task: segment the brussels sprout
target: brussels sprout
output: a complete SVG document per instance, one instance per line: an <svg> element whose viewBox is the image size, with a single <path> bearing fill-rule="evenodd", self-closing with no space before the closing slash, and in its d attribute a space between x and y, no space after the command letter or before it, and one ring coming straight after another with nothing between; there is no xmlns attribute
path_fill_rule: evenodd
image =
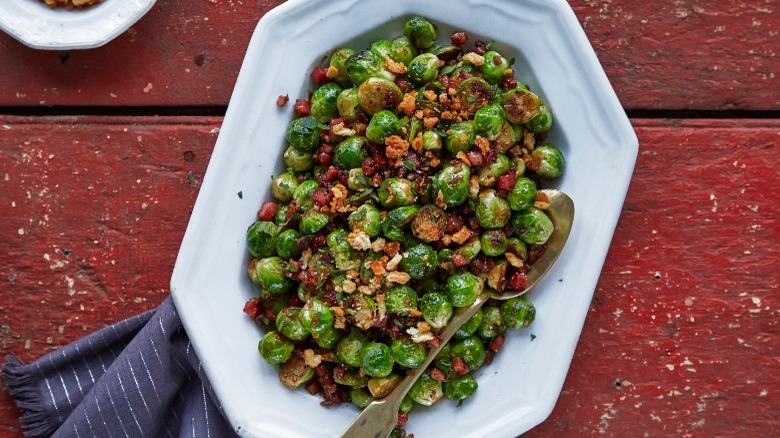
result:
<svg viewBox="0 0 780 438"><path fill-rule="evenodd" d="M402 366L408 368L416 368L423 364L426 357L426 350L423 344L413 342L407 339L394 339L390 347L393 359L397 363Z"/></svg>
<svg viewBox="0 0 780 438"><path fill-rule="evenodd" d="M367 189L372 186L371 178L366 177L363 172L361 167L350 169L348 177L348 181L347 185L349 189L355 191L359 192Z"/></svg>
<svg viewBox="0 0 780 438"><path fill-rule="evenodd" d="M480 77L474 76L464 80L456 87L456 97L461 105L461 109L466 111L469 116L473 116L479 108L483 107L493 101L494 93L490 84Z"/></svg>
<svg viewBox="0 0 780 438"><path fill-rule="evenodd" d="M417 56L417 51L407 37L400 37L393 40L389 55L394 61L401 62L408 66L414 57Z"/></svg>
<svg viewBox="0 0 780 438"><path fill-rule="evenodd" d="M374 377L368 380L368 388L371 394L374 398L379 399L386 397L388 395L397 387L401 380L400 375L393 373L384 377Z"/></svg>
<svg viewBox="0 0 780 438"><path fill-rule="evenodd" d="M407 76L412 82L418 85L422 85L432 81L437 77L439 60L437 56L431 53L422 53L414 58L409 65L408 69Z"/></svg>
<svg viewBox="0 0 780 438"><path fill-rule="evenodd" d="M313 151L319 145L320 139L320 129L319 124L315 118L310 115L305 117L293 119L286 130L286 138L292 146L302 151Z"/></svg>
<svg viewBox="0 0 780 438"><path fill-rule="evenodd" d="M447 222L447 215L443 210L434 204L426 204L416 212L412 220L410 227L414 236L426 242L438 241L444 236Z"/></svg>
<svg viewBox="0 0 780 438"><path fill-rule="evenodd" d="M456 253L461 255L465 257L469 262L473 260L481 251L481 243L480 239L476 238L472 238L465 243L457 249Z"/></svg>
<svg viewBox="0 0 780 438"><path fill-rule="evenodd" d="M481 251L488 256L494 257L502 255L506 251L507 245L507 238L503 231L499 229L494 230L488 230L483 233L480 239L481 247Z"/></svg>
<svg viewBox="0 0 780 438"><path fill-rule="evenodd" d="M422 243L411 247L403 253L403 257L400 262L399 266L401 270L409 274L412 279L421 279L429 277L433 275L438 265L438 256L436 251L429 245Z"/></svg>
<svg viewBox="0 0 780 438"><path fill-rule="evenodd" d="M475 127L472 121L465 121L463 122L453 123L447 132L447 136L445 140L446 149L452 154L456 154L461 151L467 151L474 146L476 139Z"/></svg>
<svg viewBox="0 0 780 438"><path fill-rule="evenodd" d="M413 404L414 404L413 400L407 395L402 400L399 408L399 412L406 413L410 412L413 408Z"/></svg>
<svg viewBox="0 0 780 438"><path fill-rule="evenodd" d="M522 296L510 299L503 302L500 307L500 313L504 321L509 328L518 329L527 327L532 323L535 318L535 307L531 301L525 296Z"/></svg>
<svg viewBox="0 0 780 438"><path fill-rule="evenodd" d="M289 205L283 204L278 206L278 208L274 218L274 222L279 228L284 226L289 222L286 218L287 212L289 209ZM300 215L296 213L296 214L292 216L299 220Z"/></svg>
<svg viewBox="0 0 780 438"><path fill-rule="evenodd" d="M284 385L291 389L296 389L314 377L314 370L305 363L304 359L294 355L291 355L289 359L280 366L279 374L280 380Z"/></svg>
<svg viewBox="0 0 780 438"><path fill-rule="evenodd" d="M426 406L431 406L443 397L443 391L442 384L431 377L426 370L412 386L408 394L411 399L417 403Z"/></svg>
<svg viewBox="0 0 780 438"><path fill-rule="evenodd" d="M420 208L415 205L409 205L396 208L388 212L384 219L382 220L381 225L382 234L383 234L390 239L398 241L405 240L404 230L403 229L413 218Z"/></svg>
<svg viewBox="0 0 780 438"><path fill-rule="evenodd" d="M531 159L539 165L535 172L541 179L553 179L562 175L565 167L565 161L563 156L558 148L550 144L544 144L537 147L531 154Z"/></svg>
<svg viewBox="0 0 780 438"><path fill-rule="evenodd" d="M261 356L270 364L274 365L286 362L290 357L294 348L293 343L286 339L277 332L275 331L271 331L264 335L259 343L258 350Z"/></svg>
<svg viewBox="0 0 780 438"><path fill-rule="evenodd" d="M331 82L322 85L316 90L312 94L310 102L310 110L311 114L319 123L327 123L332 119L338 116L337 100L342 88L336 83Z"/></svg>
<svg viewBox="0 0 780 438"><path fill-rule="evenodd" d="M505 111L507 120L514 123L525 123L530 121L540 113L541 101L539 97L530 91L521 89L513 89L504 94L502 98L504 103L503 107Z"/></svg>
<svg viewBox="0 0 780 438"><path fill-rule="evenodd" d="M368 49L380 58L384 60L384 58L389 57L390 53L392 49L392 44L390 41L383 39L374 41Z"/></svg>
<svg viewBox="0 0 780 438"><path fill-rule="evenodd" d="M390 347L382 343L376 342L368 342L363 347L360 353L360 366L366 374L372 377L384 377L389 375L392 371L394 363Z"/></svg>
<svg viewBox="0 0 780 438"><path fill-rule="evenodd" d="M505 114L503 108L497 104L489 104L477 110L474 117L474 125L476 133L492 141L496 139L500 133L505 123Z"/></svg>
<svg viewBox="0 0 780 438"><path fill-rule="evenodd" d="M459 357L470 370L475 370L481 366L484 362L486 357L486 352L482 342L477 336L471 336L467 338L456 340L452 342L451 353L452 357ZM488 315L486 311L484 315ZM484 318L483 318L483 325L485 320Z"/></svg>
<svg viewBox="0 0 780 438"><path fill-rule="evenodd" d="M309 283L303 282L299 282L297 290L297 295L300 300L306 302L311 299L317 297L318 293L316 286Z"/></svg>
<svg viewBox="0 0 780 438"><path fill-rule="evenodd" d="M438 59L445 61L449 61L456 58L461 52L461 48L457 46L451 45L445 45L435 44L427 49L426 48L426 52L436 55Z"/></svg>
<svg viewBox="0 0 780 438"><path fill-rule="evenodd" d="M329 221L329 216L318 210L312 209L305 212L301 217L299 225L300 232L304 235L311 235L324 228Z"/></svg>
<svg viewBox="0 0 780 438"><path fill-rule="evenodd" d="M336 348L336 356L339 361L345 364L355 367L360 367L360 352L367 341L366 336L358 330L354 328L352 328L349 334L340 340Z"/></svg>
<svg viewBox="0 0 780 438"><path fill-rule="evenodd" d="M287 307L277 314L275 323L276 325L277 331L287 338L294 341L301 341L305 339L309 336L309 332L303 327L299 319L300 308L292 307Z"/></svg>
<svg viewBox="0 0 780 438"><path fill-rule="evenodd" d="M297 172L305 172L311 170L314 165L312 158L312 154L309 152L301 150L293 146L289 146L285 151L283 155L283 159L286 166L291 170Z"/></svg>
<svg viewBox="0 0 780 438"><path fill-rule="evenodd" d="M349 270L358 269L361 263L360 257L357 251L351 245L348 241L348 232L343 229L337 229L328 234L326 240L332 256L334 258L337 269L345 271Z"/></svg>
<svg viewBox="0 0 780 438"><path fill-rule="evenodd" d="M323 348L327 349L331 349L335 348L343 337L344 336L344 332L340 330L333 327L331 327L322 332L312 335L317 345Z"/></svg>
<svg viewBox="0 0 780 438"><path fill-rule="evenodd" d="M527 244L518 238L513 236L508 238L507 239L507 247L506 252L512 253L516 256L521 260L525 261L527 258Z"/></svg>
<svg viewBox="0 0 780 438"><path fill-rule="evenodd" d="M496 192L492 189L485 189L479 193L478 202L475 212L476 218L480 226L484 229L494 229L503 228L509 221L511 214L510 206L506 200L496 195Z"/></svg>
<svg viewBox="0 0 780 438"><path fill-rule="evenodd" d="M350 229L354 231L360 230L366 233L369 237L373 238L378 237L380 233L381 215L380 211L373 204L363 204L356 210L349 215L348 222Z"/></svg>
<svg viewBox="0 0 780 438"><path fill-rule="evenodd" d="M463 339L469 337L476 332L483 318L483 312L480 307L472 317L457 330L453 336L454 339Z"/></svg>
<svg viewBox="0 0 780 438"><path fill-rule="evenodd" d="M433 131L424 131L422 134L422 149L430 151L438 151L442 149L442 138L437 132Z"/></svg>
<svg viewBox="0 0 780 438"><path fill-rule="evenodd" d="M453 312L452 304L450 303L445 295L437 292L429 292L424 294L420 300L420 309L423 315L424 320L434 329L440 329L445 326L451 317Z"/></svg>
<svg viewBox="0 0 780 438"><path fill-rule="evenodd" d="M549 131L551 129L553 121L553 117L551 112L545 104L541 104L539 114L524 125L533 132L536 133L541 133Z"/></svg>
<svg viewBox="0 0 780 438"><path fill-rule="evenodd" d="M272 182L272 192L274 197L280 201L286 203L291 202L295 188L298 186L297 178L290 173L285 172L276 177Z"/></svg>
<svg viewBox="0 0 780 438"><path fill-rule="evenodd" d="M480 70L487 81L492 84L499 84L503 81L506 70L510 68L509 62L499 53L495 51L488 51L484 56L485 62L480 68Z"/></svg>
<svg viewBox="0 0 780 438"><path fill-rule="evenodd" d="M465 307L469 306L475 302L477 297L483 291L483 280L467 271L449 276L446 281L445 288L446 295L453 307Z"/></svg>
<svg viewBox="0 0 780 438"><path fill-rule="evenodd" d="M358 97L362 108L370 115L375 114L383 110L394 110L403 99L403 94L400 88L394 82L387 79L372 77L364 81L358 88Z"/></svg>
<svg viewBox="0 0 780 438"><path fill-rule="evenodd" d="M434 198L440 199L447 207L455 207L465 202L468 197L469 191L470 168L461 161L457 160L445 165L441 171L434 176L433 181Z"/></svg>
<svg viewBox="0 0 780 438"><path fill-rule="evenodd" d="M436 27L424 18L419 16L415 16L406 22L404 29L404 35L410 42L413 46L419 49L424 49L430 47L434 42L436 38Z"/></svg>
<svg viewBox="0 0 780 438"><path fill-rule="evenodd" d="M403 316L408 316L412 310L417 310L417 292L409 286L403 285L388 288L385 293L385 304L387 312L397 314Z"/></svg>
<svg viewBox="0 0 780 438"><path fill-rule="evenodd" d="M366 137L372 142L380 144L384 144L386 138L399 132L397 124L398 126L399 119L391 110L382 110L373 115L366 129Z"/></svg>
<svg viewBox="0 0 780 438"><path fill-rule="evenodd" d="M516 179L514 186L506 195L506 199L511 209L515 211L525 210L534 206L537 194L537 190L534 182L526 177L521 177Z"/></svg>
<svg viewBox="0 0 780 438"><path fill-rule="evenodd" d="M350 315L354 321L353 324L360 329L365 331L372 327L377 317L377 307L375 302L370 296L362 294L352 294L348 299L346 312Z"/></svg>
<svg viewBox="0 0 780 438"><path fill-rule="evenodd" d="M549 218L543 211L536 208L530 209L514 213L510 221L510 225L514 233L518 237L524 242L530 244L545 244L554 230L553 224Z"/></svg>
<svg viewBox="0 0 780 438"><path fill-rule="evenodd" d="M506 324L501 316L500 310L498 307L488 306L483 308L483 319L476 333L481 339L491 339L503 333L506 329Z"/></svg>
<svg viewBox="0 0 780 438"><path fill-rule="evenodd" d="M512 161L504 154L498 154L495 161L481 168L479 174L479 184L484 187L494 187L498 177L508 173L511 169L512 165Z"/></svg>
<svg viewBox="0 0 780 438"><path fill-rule="evenodd" d="M338 167L345 170L361 167L363 161L368 155L368 154L364 146L366 143L366 138L361 136L351 136L339 143L336 147L334 153L334 159L333 163Z"/></svg>
<svg viewBox="0 0 780 438"><path fill-rule="evenodd" d="M379 201L384 208L393 208L410 205L414 204L416 194L413 183L406 179L402 178L386 178L379 187L378 195Z"/></svg>
<svg viewBox="0 0 780 438"><path fill-rule="evenodd" d="M356 52L345 61L345 66L351 82L357 87L370 77L381 77L392 81L395 76L384 68L384 60L379 57L374 53L369 50L362 50Z"/></svg>
<svg viewBox="0 0 780 438"><path fill-rule="evenodd" d="M320 187L317 182L313 180L306 180L298 185L294 191L293 199L298 206L302 211L307 211L313 207L313 202L311 198L312 193Z"/></svg>
<svg viewBox="0 0 780 438"><path fill-rule="evenodd" d="M353 404L359 408L364 408L374 401L373 397L372 397L368 391L363 388L358 388L352 387L349 392L350 400Z"/></svg>
<svg viewBox="0 0 780 438"><path fill-rule="evenodd" d="M468 374L449 380L444 384L444 394L447 398L455 400L463 400L474 394L478 387L478 384L471 374Z"/></svg>
<svg viewBox="0 0 780 438"><path fill-rule="evenodd" d="M285 277L284 262L277 256L260 259L255 266L255 274L253 278L254 282L270 293L275 294L280 294L288 292L295 286L295 282Z"/></svg>
<svg viewBox="0 0 780 438"><path fill-rule="evenodd" d="M350 368L344 367L345 372L341 373L333 373L334 382L341 385L358 388L365 388L368 384L368 377L360 374L358 370Z"/></svg>
<svg viewBox="0 0 780 438"><path fill-rule="evenodd" d="M335 69L337 73L333 77L333 79L339 82L345 82L349 80L349 76L347 72L345 64L347 59L354 54L354 50L350 48L341 48L334 52L330 59L329 66Z"/></svg>
<svg viewBox="0 0 780 438"><path fill-rule="evenodd" d="M511 147L520 142L522 139L523 128L519 125L506 121L503 125L500 132L494 141L497 150L501 153L507 152Z"/></svg>
<svg viewBox="0 0 780 438"><path fill-rule="evenodd" d="M247 247L250 254L254 257L266 257L274 255L275 251L275 243L277 238L278 228L273 222L267 221L259 221L252 224L247 231Z"/></svg>
<svg viewBox="0 0 780 438"><path fill-rule="evenodd" d="M357 87L343 89L339 95L336 103L339 115L342 118L349 121L354 121L358 119L359 115L363 113L363 110L360 104L358 89Z"/></svg>
<svg viewBox="0 0 780 438"><path fill-rule="evenodd" d="M295 258L301 255L301 250L298 246L297 242L301 235L302 234L292 229L281 231L276 239L276 254L285 260Z"/></svg>
<svg viewBox="0 0 780 438"><path fill-rule="evenodd" d="M316 299L309 300L302 308L299 316L302 326L312 334L321 334L332 328L334 321L334 315L331 309L320 300L315 298Z"/></svg>

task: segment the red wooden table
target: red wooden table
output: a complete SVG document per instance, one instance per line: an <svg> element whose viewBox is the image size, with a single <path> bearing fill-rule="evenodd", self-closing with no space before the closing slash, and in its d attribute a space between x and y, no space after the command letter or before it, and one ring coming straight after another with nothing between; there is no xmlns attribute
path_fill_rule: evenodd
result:
<svg viewBox="0 0 780 438"><path fill-rule="evenodd" d="M771 436L780 435L780 330L777 323L780 301L780 173L780 62L777 55L780 26L780 4L774 1L575 0L571 2L641 140L639 156L625 205L561 396L550 418L527 434L531 436ZM263 0L159 0L154 8L126 33L102 48L85 51L53 52L32 50L0 33L0 278L3 304L0 310L0 356L11 352L28 361L109 324L157 306L166 296L173 263L251 33L258 19L279 1ZM21 436L17 410L5 390L0 393L0 435Z"/></svg>

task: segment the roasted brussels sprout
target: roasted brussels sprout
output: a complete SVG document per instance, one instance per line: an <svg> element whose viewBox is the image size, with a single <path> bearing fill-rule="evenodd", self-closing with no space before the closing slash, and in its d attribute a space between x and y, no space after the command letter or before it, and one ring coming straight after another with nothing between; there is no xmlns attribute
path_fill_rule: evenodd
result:
<svg viewBox="0 0 780 438"><path fill-rule="evenodd" d="M436 30L435 26L423 17L416 16L407 21L404 27L404 36L410 41L412 46L419 49L424 49L430 47L434 42L436 38Z"/></svg>
<svg viewBox="0 0 780 438"><path fill-rule="evenodd" d="M258 345L258 350L261 356L270 364L274 365L286 362L290 357L295 346L276 331L272 331L265 334Z"/></svg>
<svg viewBox="0 0 780 438"><path fill-rule="evenodd" d="M361 106L370 116L384 110L391 111L396 108L403 98L403 94L399 87L392 81L387 79L372 77L365 80L358 88L358 98Z"/></svg>
<svg viewBox="0 0 780 438"><path fill-rule="evenodd" d="M524 242L530 244L545 244L554 230L554 226L549 218L543 211L536 208L532 208L522 211L516 212L511 216L510 224L514 233Z"/></svg>
<svg viewBox="0 0 780 438"><path fill-rule="evenodd" d="M453 307L445 295L437 292L429 292L424 294L420 300L420 309L426 322L434 329L440 329L445 326L452 316L453 311Z"/></svg>
<svg viewBox="0 0 780 438"><path fill-rule="evenodd" d="M453 307L467 307L474 303L477 297L483 291L483 281L478 277L467 271L449 276L446 281L445 289L446 295Z"/></svg>
<svg viewBox="0 0 780 438"><path fill-rule="evenodd" d="M382 110L375 113L372 117L366 129L366 137L372 142L380 144L384 144L386 138L399 132L398 127L399 119L391 110Z"/></svg>
<svg viewBox="0 0 780 438"><path fill-rule="evenodd" d="M278 233L278 228L273 222L265 221L259 221L252 224L247 231L247 247L250 254L254 257L266 257L274 255L275 251L275 244Z"/></svg>
<svg viewBox="0 0 780 438"><path fill-rule="evenodd" d="M558 148L550 144L542 144L534 149L534 150L531 154L531 159L539 165L535 172L540 178L547 179L552 179L557 178L562 175L565 167L565 161L563 155Z"/></svg>
<svg viewBox="0 0 780 438"><path fill-rule="evenodd" d="M480 70L487 81L492 84L500 84L503 80L506 73L506 70L510 68L509 62L499 53L495 51L488 51L484 56L485 63L480 68Z"/></svg>
<svg viewBox="0 0 780 438"><path fill-rule="evenodd" d="M285 172L276 177L272 182L272 193L276 199L282 202L288 202L292 200L295 189L298 185L297 178L293 175L291 173Z"/></svg>
<svg viewBox="0 0 780 438"><path fill-rule="evenodd" d="M338 116L337 100L339 95L343 89L336 83L331 82L323 85L313 92L311 98L310 107L311 115L320 123L326 123Z"/></svg>
<svg viewBox="0 0 780 438"><path fill-rule="evenodd" d="M362 347L360 354L360 367L366 374L372 377L384 377L389 375L392 371L394 362L392 353L390 347L382 343L376 342L368 342Z"/></svg>
<svg viewBox="0 0 780 438"><path fill-rule="evenodd" d="M329 67L335 70L335 74L332 75L333 79L339 82L345 82L349 81L349 76L347 72L345 64L347 59L354 54L354 50L350 48L340 48L334 52L330 59Z"/></svg>
<svg viewBox="0 0 780 438"><path fill-rule="evenodd" d="M286 138L291 145L301 151L312 151L320 144L320 126L316 119L310 116L293 119L286 130Z"/></svg>
<svg viewBox="0 0 780 438"><path fill-rule="evenodd" d="M347 170L360 167L363 161L367 156L365 145L367 141L365 137L357 136L352 136L347 138L338 144L335 149L333 163L338 167L342 169Z"/></svg>
<svg viewBox="0 0 780 438"><path fill-rule="evenodd" d="M514 329L518 329L528 327L534 320L536 312L534 305L526 296L522 296L510 299L503 302L500 307L500 315L508 327Z"/></svg>
<svg viewBox="0 0 780 438"><path fill-rule="evenodd" d="M390 347L393 359L397 363L402 366L408 368L417 368L422 364L426 356L426 350L423 344L413 342L407 339L394 339Z"/></svg>

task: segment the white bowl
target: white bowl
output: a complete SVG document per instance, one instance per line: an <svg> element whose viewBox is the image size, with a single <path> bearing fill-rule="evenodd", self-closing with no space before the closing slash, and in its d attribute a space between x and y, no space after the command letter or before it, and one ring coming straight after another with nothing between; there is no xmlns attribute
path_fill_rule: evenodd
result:
<svg viewBox="0 0 780 438"><path fill-rule="evenodd" d="M292 0L266 14L259 23L250 44L176 262L171 283L173 297L184 324L229 421L241 436L337 437L359 411L349 404L325 409L305 390L291 391L279 383L277 369L263 362L255 348L263 333L242 313L243 303L258 292L246 274L245 230L254 220L261 201L270 199L270 180L283 169L284 130L292 118L291 104L279 110L275 103L278 96L303 97L315 87L308 75L326 54L339 47L365 48L375 39L402 35L403 24L411 15L422 15L438 25L439 42L447 41L453 29L468 31L469 43L496 40L495 47L508 58L516 57L519 78L530 85L550 107L556 119L548 140L563 150L569 166L555 186L573 197L577 211L571 238L556 265L530 295L537 308L537 320L526 330L510 331L505 345L492 363L475 374L480 389L458 409L450 400L427 409L416 407L406 428L420 438L441 436L478 437L514 437L543 421L553 409L568 369L622 206L638 150L637 138L569 4L562 0L463 0L393 0Z"/></svg>
<svg viewBox="0 0 780 438"><path fill-rule="evenodd" d="M76 9L69 11L61 7L52 9L44 3L37 0L1 0L0 5L0 29L29 47L39 49L62 50L95 48L104 45L122 33L138 20L155 4L156 0L105 0L101 3L80 10Z"/></svg>

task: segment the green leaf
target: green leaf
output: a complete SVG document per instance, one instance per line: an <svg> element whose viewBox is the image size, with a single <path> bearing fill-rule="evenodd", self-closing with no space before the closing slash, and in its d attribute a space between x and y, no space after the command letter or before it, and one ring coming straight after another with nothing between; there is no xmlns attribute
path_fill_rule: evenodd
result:
<svg viewBox="0 0 780 438"><path fill-rule="evenodd" d="M239 191L237 194L239 198L239 199L243 199L243 195L242 191Z"/></svg>

